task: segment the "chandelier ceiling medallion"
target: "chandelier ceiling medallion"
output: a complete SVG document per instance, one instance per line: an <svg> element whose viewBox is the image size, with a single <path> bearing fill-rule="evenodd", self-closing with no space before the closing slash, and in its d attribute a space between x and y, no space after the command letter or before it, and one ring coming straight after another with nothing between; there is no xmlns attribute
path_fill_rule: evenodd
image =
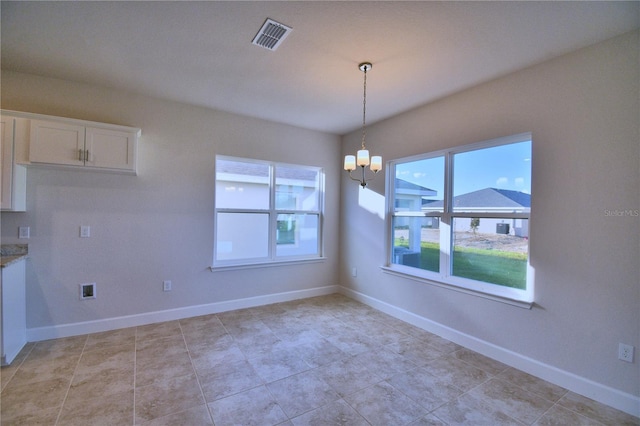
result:
<svg viewBox="0 0 640 426"><path fill-rule="evenodd" d="M349 175L352 180L359 182L362 188L366 187L367 182L373 179L373 176L367 180L366 175L366 168L368 167L374 174L379 172L382 168L382 156L372 156L371 159L365 144L366 130L366 82L367 72L372 69L372 64L367 62L363 63L359 64L359 69L364 73L363 96L363 112L361 149L357 151L357 155L346 155L344 161L344 169L349 172ZM352 173L359 166L362 171L361 179L353 177Z"/></svg>

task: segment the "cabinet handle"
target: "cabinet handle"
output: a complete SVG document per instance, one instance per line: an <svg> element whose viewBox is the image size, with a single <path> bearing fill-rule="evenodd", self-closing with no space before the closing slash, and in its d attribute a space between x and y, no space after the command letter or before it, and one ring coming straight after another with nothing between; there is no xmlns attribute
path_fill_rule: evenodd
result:
<svg viewBox="0 0 640 426"><path fill-rule="evenodd" d="M85 162L88 162L89 160L89 150L86 150L85 153Z"/></svg>
<svg viewBox="0 0 640 426"><path fill-rule="evenodd" d="M81 149L79 149L79 158L78 156L79 161L83 161L83 150Z"/></svg>

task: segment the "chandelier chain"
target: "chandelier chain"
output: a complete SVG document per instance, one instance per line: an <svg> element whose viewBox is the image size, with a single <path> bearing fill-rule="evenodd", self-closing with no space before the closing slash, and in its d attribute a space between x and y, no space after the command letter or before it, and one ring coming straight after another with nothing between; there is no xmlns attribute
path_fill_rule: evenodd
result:
<svg viewBox="0 0 640 426"><path fill-rule="evenodd" d="M363 109L362 132L362 141L361 145L363 150L365 149L366 123L366 93L367 71L367 67L365 66L363 70L364 74L363 95Z"/></svg>

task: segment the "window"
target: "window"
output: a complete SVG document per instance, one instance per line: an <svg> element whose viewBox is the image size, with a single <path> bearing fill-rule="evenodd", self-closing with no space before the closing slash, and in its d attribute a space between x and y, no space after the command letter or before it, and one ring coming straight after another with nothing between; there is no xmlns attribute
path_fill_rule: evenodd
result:
<svg viewBox="0 0 640 426"><path fill-rule="evenodd" d="M403 159L390 162L388 192L389 253L387 270L464 290L522 302L531 302L533 286L528 259L529 220L531 209L531 134L523 134Z"/></svg>
<svg viewBox="0 0 640 426"><path fill-rule="evenodd" d="M321 168L315 167L290 165L230 157L216 156L215 223L214 267L259 264L317 258L321 257L321 223L323 192L323 173Z"/></svg>

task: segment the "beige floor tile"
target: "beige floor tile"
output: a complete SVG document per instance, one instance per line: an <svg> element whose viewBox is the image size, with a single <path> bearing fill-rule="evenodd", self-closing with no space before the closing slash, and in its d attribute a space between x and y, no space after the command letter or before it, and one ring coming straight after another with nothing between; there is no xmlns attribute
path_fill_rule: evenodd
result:
<svg viewBox="0 0 640 426"><path fill-rule="evenodd" d="M277 425L288 420L286 415L268 391L264 385L238 394L212 402L208 404L211 413L216 426L257 425Z"/></svg>
<svg viewBox="0 0 640 426"><path fill-rule="evenodd" d="M475 387L488 380L490 376L487 372L451 356L443 356L432 361L423 366L428 372L443 379L450 384L465 391Z"/></svg>
<svg viewBox="0 0 640 426"><path fill-rule="evenodd" d="M175 426L179 425L190 426L201 426L214 425L206 405L201 405L199 406L193 407L184 411L157 418L145 423L144 426Z"/></svg>
<svg viewBox="0 0 640 426"><path fill-rule="evenodd" d="M387 345L386 344L385 348L401 355L418 366L422 366L438 358L442 357L444 353L430 345L423 340L411 337L409 337Z"/></svg>
<svg viewBox="0 0 640 426"><path fill-rule="evenodd" d="M185 352L149 359L137 364L135 373L136 379L136 387L141 387L150 385L168 379L194 374L194 370L188 352Z"/></svg>
<svg viewBox="0 0 640 426"><path fill-rule="evenodd" d="M177 335L182 335L179 321L170 321L142 326L137 327L136 332L136 341L139 342Z"/></svg>
<svg viewBox="0 0 640 426"><path fill-rule="evenodd" d="M531 424L544 414L553 404L553 403L521 388L515 384L494 378L471 390L469 394L479 399L484 400L487 405L495 407L501 412L526 424Z"/></svg>
<svg viewBox="0 0 640 426"><path fill-rule="evenodd" d="M190 353L194 367L199 375L207 375L222 368L227 364L246 360L246 357L237 345L234 343L225 349L206 351L208 350L196 350Z"/></svg>
<svg viewBox="0 0 640 426"><path fill-rule="evenodd" d="M335 391L321 377L321 375L312 370L304 372L267 384L267 388L271 393L287 416L291 418L336 401L340 399L340 395Z"/></svg>
<svg viewBox="0 0 640 426"><path fill-rule="evenodd" d="M595 402L493 360L346 297L336 294L119 330L27 344L12 366L1 368L0 426L17 425L161 425L222 425L277 424L283 426L341 424L409 424L415 426L452 424L489 425L640 425L640 419Z"/></svg>
<svg viewBox="0 0 640 426"><path fill-rule="evenodd" d="M375 371L377 375L385 379L389 378L397 374L410 370L415 369L417 365L404 356L394 352L385 348L379 348L379 349L361 353L354 356L355 359L367 367L370 371Z"/></svg>
<svg viewBox="0 0 640 426"><path fill-rule="evenodd" d="M316 367L332 363L349 357L350 356L339 349L324 338L319 339L291 347L287 350L301 358L311 367Z"/></svg>
<svg viewBox="0 0 640 426"><path fill-rule="evenodd" d="M36 358L42 360L52 358L57 358L62 356L77 355L81 355L88 337L84 335L82 336L70 337L37 342L27 358L27 360L31 358Z"/></svg>
<svg viewBox="0 0 640 426"><path fill-rule="evenodd" d="M275 351L285 350L288 346L274 334L270 331L269 333L252 335L244 335L241 337L236 337L235 341L238 347L247 358L253 358L263 356Z"/></svg>
<svg viewBox="0 0 640 426"><path fill-rule="evenodd" d="M421 339L425 341L429 345L442 352L447 354L455 352L459 350L463 349L463 347L451 341L441 337L434 334L429 333Z"/></svg>
<svg viewBox="0 0 640 426"><path fill-rule="evenodd" d="M149 362L153 362L159 358L169 357L173 355L186 354L187 352L187 347L182 335L173 335L175 336L161 337L156 339L140 341L136 343L136 349L135 354L137 363L143 365Z"/></svg>
<svg viewBox="0 0 640 426"><path fill-rule="evenodd" d="M327 336L327 340L344 352L353 355L372 350L378 349L381 346L366 336L353 329L348 328L341 330L338 334Z"/></svg>
<svg viewBox="0 0 640 426"><path fill-rule="evenodd" d="M350 395L344 397L345 401L364 417L372 425L388 426L389 425L404 425L416 420L428 414L428 411L386 382L381 382L373 386L369 387Z"/></svg>
<svg viewBox="0 0 640 426"><path fill-rule="evenodd" d="M383 379L370 369L352 357L325 365L317 369L322 378L326 382L337 392L343 397L354 393L381 381Z"/></svg>
<svg viewBox="0 0 640 426"><path fill-rule="evenodd" d="M485 371L493 376L499 374L507 369L509 367L502 363L475 352L468 349L461 349L456 351L452 354L454 357Z"/></svg>
<svg viewBox="0 0 640 426"><path fill-rule="evenodd" d="M428 414L428 415L415 421L410 423L408 426L448 426L447 423L446 423L432 414Z"/></svg>
<svg viewBox="0 0 640 426"><path fill-rule="evenodd" d="M7 387L21 386L58 379L70 381L80 358L80 353L66 356L62 355L52 359L49 355L42 359L38 356L33 354L24 361L16 371Z"/></svg>
<svg viewBox="0 0 640 426"><path fill-rule="evenodd" d="M310 369L310 367L299 357L287 351L277 351L264 356L249 359L249 362L260 377L267 383L287 377Z"/></svg>
<svg viewBox="0 0 640 426"><path fill-rule="evenodd" d="M572 392L568 392L564 397L559 400L558 405L580 414L591 419L596 420L607 425L640 425L640 418L635 417L585 397L576 394Z"/></svg>
<svg viewBox="0 0 640 426"><path fill-rule="evenodd" d="M55 426L60 411L60 407L55 407L38 411L32 411L19 414L15 416L9 417L0 416L0 425L5 426Z"/></svg>
<svg viewBox="0 0 640 426"><path fill-rule="evenodd" d="M214 314L209 314L211 315L206 315L187 318L178 320L183 333L184 334L190 334L197 331L201 330L205 330L209 331L213 330L220 329L224 330L224 326L218 317Z"/></svg>
<svg viewBox="0 0 640 426"><path fill-rule="evenodd" d="M44 410L62 406L66 394L70 383L70 379L52 379L31 384L16 386L9 385L0 395L2 402L0 414L1 419L6 422L17 417L28 416Z"/></svg>
<svg viewBox="0 0 640 426"><path fill-rule="evenodd" d="M564 426L568 425L575 426L602 426L602 423L596 421L569 410L558 405L555 405L533 424L536 426Z"/></svg>
<svg viewBox="0 0 640 426"><path fill-rule="evenodd" d="M84 350L89 351L102 349L114 346L131 345L135 342L136 328L134 327L127 328L88 335Z"/></svg>
<svg viewBox="0 0 640 426"><path fill-rule="evenodd" d="M90 373L102 369L133 369L135 359L134 342L132 341L122 345L106 347L89 351L84 351L78 363L75 373L78 374Z"/></svg>
<svg viewBox="0 0 640 426"><path fill-rule="evenodd" d="M198 377L201 384L209 383L221 377L236 373L240 373L248 371L255 373L250 363L244 358L241 358L236 360L220 364L216 367L203 371L198 371Z"/></svg>
<svg viewBox="0 0 640 426"><path fill-rule="evenodd" d="M419 368L398 374L387 380L387 382L417 403L429 411L431 411L456 398L462 394L461 390L453 386L443 379L428 373L425 369Z"/></svg>
<svg viewBox="0 0 640 426"><path fill-rule="evenodd" d="M468 394L466 394L434 410L432 414L446 423L452 425L462 425L475 426L482 425L491 426L495 425L506 426L523 426L523 423L516 420L492 406L488 405L482 400L480 400Z"/></svg>
<svg viewBox="0 0 640 426"><path fill-rule="evenodd" d="M567 393L567 390L563 388L536 377L513 368L509 368L496 376L501 379L515 384L526 390L553 402L557 401Z"/></svg>
<svg viewBox="0 0 640 426"><path fill-rule="evenodd" d="M21 365L25 360L35 345L35 343L27 343L13 361L11 365L5 366L0 367L0 391L5 387L13 377Z"/></svg>
<svg viewBox="0 0 640 426"><path fill-rule="evenodd" d="M136 423L141 423L170 414L184 411L193 407L204 404L204 400L197 380L195 375L190 375L157 382L148 386L136 388L135 393L135 411Z"/></svg>
<svg viewBox="0 0 640 426"><path fill-rule="evenodd" d="M106 395L116 394L133 390L134 384L134 367L132 362L130 366L118 368L102 368L74 375L72 383L66 400L80 401L92 398L99 398Z"/></svg>
<svg viewBox="0 0 640 426"><path fill-rule="evenodd" d="M318 425L328 425L363 426L368 426L369 424L363 417L343 400L339 400L311 411L310 411L292 419L292 423L297 426Z"/></svg>
<svg viewBox="0 0 640 426"><path fill-rule="evenodd" d="M249 364L247 369L237 371L224 375L219 376L207 382L201 382L203 393L206 401L211 402L260 386L264 384L263 380L258 376Z"/></svg>
<svg viewBox="0 0 640 426"><path fill-rule="evenodd" d="M125 392L109 395L104 395L96 397L89 397L65 402L59 419L58 424L68 426L105 425L128 425L133 423L134 404L133 393L133 389Z"/></svg>

